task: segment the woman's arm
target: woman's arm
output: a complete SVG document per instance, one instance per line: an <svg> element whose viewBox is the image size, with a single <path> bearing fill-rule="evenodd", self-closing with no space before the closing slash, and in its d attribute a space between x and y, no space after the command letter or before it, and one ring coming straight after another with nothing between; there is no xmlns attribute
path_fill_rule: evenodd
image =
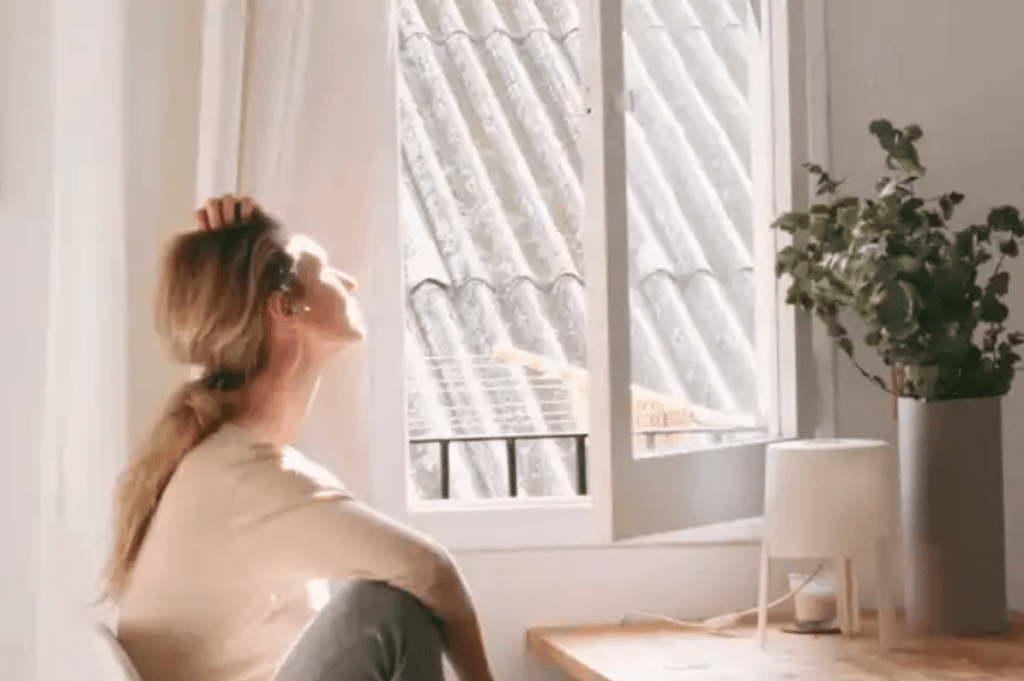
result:
<svg viewBox="0 0 1024 681"><path fill-rule="evenodd" d="M475 618L470 621L460 622L444 622L442 634L449 658L461 681L493 681L484 649L481 631Z"/></svg>
<svg viewBox="0 0 1024 681"><path fill-rule="evenodd" d="M343 581L358 579L383 582L405 591L416 597L439 619L448 657L462 681L492 681L477 617L468 588L451 555L432 539L400 524L302 470L268 461L262 463L240 480L235 496L235 547L249 564L258 565L272 577Z"/></svg>
<svg viewBox="0 0 1024 681"><path fill-rule="evenodd" d="M444 560L439 565L439 580L452 583L441 588L441 592L460 592L465 594L465 601L470 606L459 615L442 620L442 635L449 658L461 681L493 681L485 651L481 629L465 583L462 576L451 557L445 554Z"/></svg>

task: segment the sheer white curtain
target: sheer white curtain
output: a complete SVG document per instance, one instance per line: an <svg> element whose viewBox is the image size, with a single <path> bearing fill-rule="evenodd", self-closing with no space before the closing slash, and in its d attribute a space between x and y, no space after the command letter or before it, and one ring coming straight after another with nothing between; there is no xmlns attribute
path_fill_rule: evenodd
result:
<svg viewBox="0 0 1024 681"><path fill-rule="evenodd" d="M292 227L312 234L327 246L335 263L363 280L367 300L374 286L369 236L378 214L375 198L379 163L394 162L396 150L378 133L394 116L394 101L379 77L394 67L388 50L393 0L206 0L201 103L179 94L199 85L199 73L181 73L171 105L199 134L198 157L182 153L180 144L161 158L160 124L140 120L139 92L130 90L141 60L167 61L153 72L182 60L169 45L193 28L164 26L153 15L158 5L127 0L48 0L38 3L0 2L0 15L17 18L10 31L29 31L13 41L31 63L20 64L13 85L0 79L3 94L21 96L15 85L32 92L32 101L3 102L8 156L0 159L8 183L0 187L0 221L5 239L20 229L38 230L14 242L28 246L22 255L3 253L4 284L31 284L34 289L3 307L20 334L2 347L23 353L25 364L4 370L10 386L2 422L27 463L2 469L20 477L0 489L13 504L13 518L0 528L25 531L17 564L0 570L18 581L2 593L22 596L8 622L0 613L0 633L18 634L16 677L44 681L100 681L91 628L104 613L90 605L98 596L98 575L109 546L112 488L130 450L129 366L144 372L136 356L139 326L152 323L138 308L138 279L129 280L126 244L133 244L130 258L156 261L154 246L182 226L171 220L139 237L139 211L178 169L154 171L140 180L139 163L187 162L189 185L198 169L198 194L237 190L253 194ZM327 459L356 491L367 491L368 395L371 386L366 348L349 353L326 379L302 443L311 454ZM155 57L153 48L137 34L141 15L166 40L168 56ZM161 210L188 199L179 194L158 202ZM31 127L32 140L18 139ZM150 417L134 413L133 424ZM186 0L195 9L202 0Z"/></svg>
<svg viewBox="0 0 1024 681"><path fill-rule="evenodd" d="M36 618L36 678L42 681L91 681L98 678L91 629L95 615L89 604L97 600L98 577L108 544L111 490L127 452L127 351L123 147L124 76L122 68L125 0L52 0L50 25L52 85L52 222L49 228L49 270L43 434L40 456L39 567Z"/></svg>
<svg viewBox="0 0 1024 681"><path fill-rule="evenodd" d="M373 297L377 273L372 266L372 232L391 211L380 205L382 164L397 163L397 150L390 134L397 108L392 89L394 0L248 0L207 0L207 29L204 33L204 82L200 121L200 194L237 190L255 197L292 229L311 235L326 247L333 263L361 281L360 298L366 308ZM371 339L364 347L347 350L321 383L320 393L298 443L305 451L330 465L357 494L369 496L370 415L367 408L371 386L368 357L373 347L373 310L367 310ZM247 14L247 30L238 30L240 15ZM239 68L239 58L244 53L244 74Z"/></svg>
<svg viewBox="0 0 1024 681"><path fill-rule="evenodd" d="M42 681L91 681L98 678L90 629L95 616L89 605L98 599L98 577L108 544L111 489L127 452L127 351L123 147L123 79L124 0L51 0L49 25L52 131L51 221L48 226L48 253L45 328L39 329L39 341L46 345L42 439L39 454L39 528L35 650L36 678Z"/></svg>

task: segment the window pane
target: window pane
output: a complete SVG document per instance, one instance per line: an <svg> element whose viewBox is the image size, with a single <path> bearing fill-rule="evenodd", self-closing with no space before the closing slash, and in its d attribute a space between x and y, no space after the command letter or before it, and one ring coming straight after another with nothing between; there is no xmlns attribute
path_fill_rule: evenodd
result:
<svg viewBox="0 0 1024 681"><path fill-rule="evenodd" d="M752 162L752 119L749 77L755 44L749 0L623 0L623 55L630 106L625 118L629 217L634 454L640 456L760 439L769 434L769 405L760 403L759 383L767 378L766 368L757 359L755 323L755 283Z"/></svg>
<svg viewBox="0 0 1024 681"><path fill-rule="evenodd" d="M412 487L420 499L452 498L465 499L509 496L577 495L579 437L535 437L539 435L579 433L586 423L577 395L585 386L585 304L582 229L583 205L578 144L581 106L578 0L399 0L400 72L398 82L402 160L402 218L407 296L405 352Z"/></svg>

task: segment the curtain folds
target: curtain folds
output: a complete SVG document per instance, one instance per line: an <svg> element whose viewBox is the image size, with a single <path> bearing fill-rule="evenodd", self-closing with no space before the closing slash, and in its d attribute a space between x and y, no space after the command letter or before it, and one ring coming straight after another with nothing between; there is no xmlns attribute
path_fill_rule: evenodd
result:
<svg viewBox="0 0 1024 681"><path fill-rule="evenodd" d="M53 220L50 226L43 441L40 454L39 579L36 600L36 678L42 681L100 681L93 655L92 625L97 615L98 579L109 541L111 495L116 475L124 464L127 447L127 298L124 209L124 76L125 0L51 0L52 191Z"/></svg>
<svg viewBox="0 0 1024 681"><path fill-rule="evenodd" d="M382 195L396 201L397 186L382 192L382 184L398 177L384 169L398 162L393 132L396 109L393 87L394 59L394 0L296 0L292 2L250 0L244 50L246 69L242 81L237 186L228 186L226 175L220 186L252 195L282 220L290 230L310 235L325 247L333 264L356 277L360 284L359 298L368 316L370 339L361 347L347 349L322 379L320 393L300 436L299 447L334 469L357 495L370 496L371 415L368 409L371 386L369 352L392 339L374 340L372 303L380 271L373 264L373 229L394 229L393 222L386 224L392 206L381 206ZM228 111L235 94L221 91L201 103L201 121L211 112ZM239 52L234 46L217 42L210 55L224 63L222 82L233 82L230 56ZM204 143L224 145L221 155L201 148L200 158L222 158L234 152L230 134ZM222 35L238 35L228 27Z"/></svg>

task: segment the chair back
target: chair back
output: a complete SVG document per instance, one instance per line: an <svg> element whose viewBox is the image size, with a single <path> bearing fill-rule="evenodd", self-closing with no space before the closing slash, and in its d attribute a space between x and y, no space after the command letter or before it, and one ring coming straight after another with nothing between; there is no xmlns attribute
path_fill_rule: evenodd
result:
<svg viewBox="0 0 1024 681"><path fill-rule="evenodd" d="M102 677L106 681L142 681L135 667L114 632L104 624L100 623L95 626L96 635L95 639Z"/></svg>

